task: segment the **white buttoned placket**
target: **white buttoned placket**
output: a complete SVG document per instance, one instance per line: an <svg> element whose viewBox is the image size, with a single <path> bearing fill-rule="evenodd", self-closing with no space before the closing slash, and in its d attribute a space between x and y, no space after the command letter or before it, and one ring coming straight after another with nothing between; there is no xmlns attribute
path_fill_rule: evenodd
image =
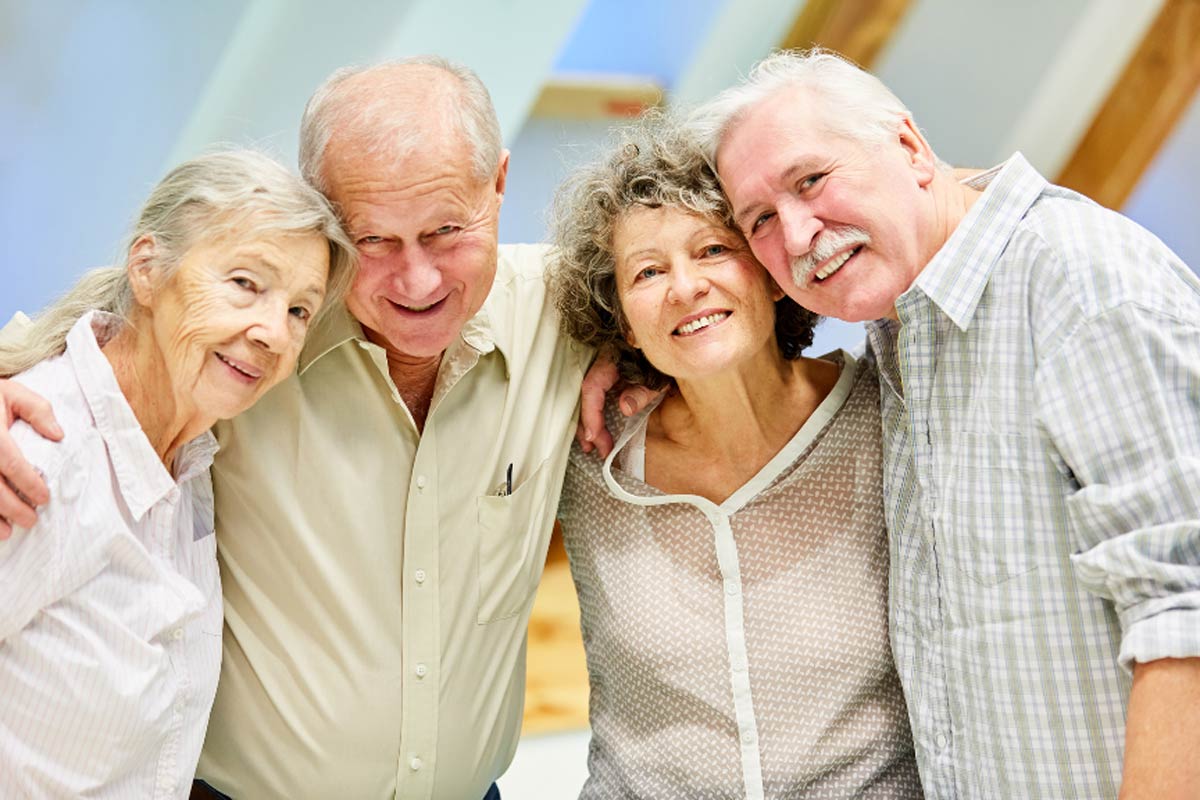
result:
<svg viewBox="0 0 1200 800"><path fill-rule="evenodd" d="M683 503L693 505L701 511L711 526L717 558L723 584L723 601L727 654L730 667L729 676L735 712L745 794L746 800L762 800L764 793L758 731L751 693L743 604L743 590L736 544L727 512L707 499L693 495L673 495L642 497L626 491L611 475L612 462L637 429L637 424L630 424L604 463L603 476L609 490L626 502L637 505L650 506ZM651 406L642 413L648 414L653 410Z"/></svg>
<svg viewBox="0 0 1200 800"><path fill-rule="evenodd" d="M419 436L409 485L404 532L401 625L402 634L401 721L400 749L396 774L397 796L430 799L433 795L439 731L439 678L441 663L441 640L439 586L439 557L440 527L437 450L437 408L440 401L479 360L480 351L466 344L445 355L436 393ZM361 343L387 380L393 398L415 430L416 423L387 372L386 355L375 344Z"/></svg>

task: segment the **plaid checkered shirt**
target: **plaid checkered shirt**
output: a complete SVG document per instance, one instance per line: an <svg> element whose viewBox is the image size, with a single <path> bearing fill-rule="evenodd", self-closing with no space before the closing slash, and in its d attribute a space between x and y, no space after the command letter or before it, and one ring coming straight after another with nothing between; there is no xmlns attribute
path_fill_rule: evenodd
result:
<svg viewBox="0 0 1200 800"><path fill-rule="evenodd" d="M987 188L897 305L899 321L868 323L868 342L881 370L885 493L891 544L890 620L893 649L909 708L922 781L929 798L1116 798L1120 784L1131 663L1200 655L1200 280L1156 238L1134 223L1046 180L1018 154L979 178Z"/></svg>

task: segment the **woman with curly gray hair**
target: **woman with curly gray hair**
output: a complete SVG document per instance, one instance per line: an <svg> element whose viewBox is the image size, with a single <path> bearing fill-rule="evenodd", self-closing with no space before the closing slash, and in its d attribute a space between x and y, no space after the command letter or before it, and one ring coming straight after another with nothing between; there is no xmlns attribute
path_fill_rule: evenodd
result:
<svg viewBox="0 0 1200 800"><path fill-rule="evenodd" d="M685 132L660 118L632 127L610 157L577 172L560 191L555 208L554 238L558 256L548 279L567 334L612 355L625 381L664 390L660 398L628 421L608 407L608 428L621 431L607 460L574 447L560 505L564 538L580 601L589 673L592 738L584 797L917 797L921 795L907 715L887 636L887 545L882 506L879 392L874 365L840 352L816 360L800 354L811 342L815 317L782 295L733 225L718 180Z"/></svg>

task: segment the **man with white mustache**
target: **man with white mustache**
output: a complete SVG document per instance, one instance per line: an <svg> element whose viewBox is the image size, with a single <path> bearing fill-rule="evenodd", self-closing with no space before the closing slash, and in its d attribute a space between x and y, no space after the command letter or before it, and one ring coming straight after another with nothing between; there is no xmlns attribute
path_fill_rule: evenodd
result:
<svg viewBox="0 0 1200 800"><path fill-rule="evenodd" d="M1134 223L1042 178L1020 155L963 183L937 159L903 104L878 80L831 53L778 53L760 63L745 80L693 113L694 132L717 170L752 251L794 301L823 315L868 323L868 353L879 365L885 458L884 491L891 550L890 636L907 700L923 787L929 798L1185 798L1200 785L1200 506L1200 281L1171 251ZM607 445L590 405L599 381L590 377L585 385L585 442Z"/></svg>
<svg viewBox="0 0 1200 800"><path fill-rule="evenodd" d="M1200 281L1174 254L1138 225L1042 178L1019 154L964 185L937 159L904 106L876 79L830 53L780 53L759 64L746 80L697 111L693 119L753 251L793 300L821 314L868 323L869 348L881 371L885 461L884 489L891 542L891 639L907 698L924 789L929 797L1194 797L1200 779L1200 469Z"/></svg>

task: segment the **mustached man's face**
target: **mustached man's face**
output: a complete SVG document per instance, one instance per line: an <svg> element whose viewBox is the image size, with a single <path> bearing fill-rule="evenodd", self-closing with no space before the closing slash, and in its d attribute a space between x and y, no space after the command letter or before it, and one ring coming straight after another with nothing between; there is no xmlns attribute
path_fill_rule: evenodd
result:
<svg viewBox="0 0 1200 800"><path fill-rule="evenodd" d="M804 89L785 89L759 102L725 135L717 155L717 166L738 223L754 253L792 299L818 314L855 322L895 315L895 301L912 283L936 248L925 244L929 204L927 189L935 170L931 151L909 122L899 123L895 141L865 144L834 133L820 120L824 110Z"/></svg>

